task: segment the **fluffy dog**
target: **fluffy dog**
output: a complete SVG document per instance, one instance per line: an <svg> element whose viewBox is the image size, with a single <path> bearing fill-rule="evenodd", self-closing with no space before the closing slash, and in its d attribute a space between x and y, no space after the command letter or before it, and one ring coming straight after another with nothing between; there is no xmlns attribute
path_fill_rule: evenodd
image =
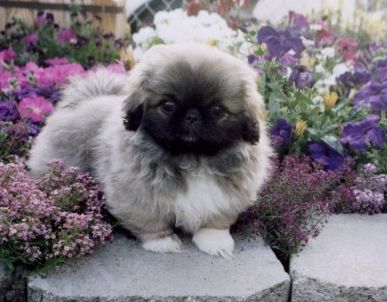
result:
<svg viewBox="0 0 387 302"><path fill-rule="evenodd" d="M178 252L182 244L172 228L179 227L193 234L193 241L199 249L209 254L227 257L232 255L234 244L229 229L240 213L256 201L258 191L268 175L272 150L267 136L264 115L264 103L257 90L255 72L239 60L214 48L192 44L177 44L170 46L154 46L128 76L113 74L101 70L84 78L77 78L65 89L63 99L35 141L28 164L33 174L40 175L47 170L47 162L52 159L62 159L66 166L77 166L95 175L103 185L109 210L123 226L139 238L144 249L156 252Z"/></svg>

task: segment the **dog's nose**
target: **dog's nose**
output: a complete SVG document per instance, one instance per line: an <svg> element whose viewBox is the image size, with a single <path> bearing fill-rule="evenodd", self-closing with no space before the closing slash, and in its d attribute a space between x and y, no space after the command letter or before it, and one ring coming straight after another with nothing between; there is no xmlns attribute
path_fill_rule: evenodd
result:
<svg viewBox="0 0 387 302"><path fill-rule="evenodd" d="M189 109L185 114L185 118L186 122L190 123L192 124L197 122L200 121L201 117L199 110L195 109Z"/></svg>

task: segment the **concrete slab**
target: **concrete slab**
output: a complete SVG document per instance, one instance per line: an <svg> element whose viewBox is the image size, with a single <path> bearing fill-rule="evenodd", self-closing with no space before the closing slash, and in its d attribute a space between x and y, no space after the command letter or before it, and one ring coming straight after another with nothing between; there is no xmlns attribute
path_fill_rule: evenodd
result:
<svg viewBox="0 0 387 302"><path fill-rule="evenodd" d="M387 301L387 214L371 215L353 215L336 215L331 217L328 223L319 236L311 241L299 255L292 257L290 265L291 277L293 281L292 290L292 302L326 302L340 302Z"/></svg>
<svg viewBox="0 0 387 302"><path fill-rule="evenodd" d="M288 297L290 284L289 277L269 247L264 245L263 241L259 238L255 240L236 240L235 258L231 260L211 257L197 250L190 242L184 241L184 248L180 254L156 254L142 250L139 246L138 242L127 238L122 235L116 235L113 242L98 250L93 256L82 259L70 265L50 274L45 278L37 276L30 278L28 286L29 302L90 301L115 301L264 301L271 301L276 302L287 301Z"/></svg>

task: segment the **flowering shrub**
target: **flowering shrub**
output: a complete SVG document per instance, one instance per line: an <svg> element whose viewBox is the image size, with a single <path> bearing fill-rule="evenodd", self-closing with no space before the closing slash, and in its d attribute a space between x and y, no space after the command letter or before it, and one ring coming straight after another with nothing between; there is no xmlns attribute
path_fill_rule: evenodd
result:
<svg viewBox="0 0 387 302"><path fill-rule="evenodd" d="M116 39L112 33L103 33L99 25L100 19L98 16L93 19L89 18L85 13L79 12L74 9L71 15L71 24L70 28L60 28L55 22L53 14L49 13L39 12L32 27L17 19L7 24L5 30L0 33L0 49L7 49L7 52L0 54L0 60L10 61L14 60L17 65L23 65L28 62L33 61L40 65L44 64L47 59L58 57L65 57L70 61L79 63L85 67L90 67L98 63L105 64L112 64L119 58L120 52L127 43L121 39Z"/></svg>
<svg viewBox="0 0 387 302"><path fill-rule="evenodd" d="M65 262L68 259L79 257L91 253L95 247L109 239L112 230L110 225L103 220L102 211L104 207L104 199L99 187L91 177L75 168L65 169L59 161L50 163L51 171L40 179L35 180L29 176L22 163L0 164L0 259L11 267L17 264L22 264L29 269L47 267Z"/></svg>
<svg viewBox="0 0 387 302"><path fill-rule="evenodd" d="M285 258L299 251L308 241L310 237L317 236L326 218L331 211L332 205L330 202L329 194L333 190L340 179L340 173L329 171L324 171L320 165L314 163L307 157L286 156L277 166L271 179L265 186L259 197L260 202L243 214L240 220L241 225L238 227L251 228L255 232L260 233L268 244L283 258Z"/></svg>

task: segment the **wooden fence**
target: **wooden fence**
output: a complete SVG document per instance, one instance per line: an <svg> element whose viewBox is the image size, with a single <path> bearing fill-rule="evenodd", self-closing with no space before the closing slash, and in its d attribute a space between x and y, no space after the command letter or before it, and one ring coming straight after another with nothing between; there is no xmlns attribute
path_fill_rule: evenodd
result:
<svg viewBox="0 0 387 302"><path fill-rule="evenodd" d="M53 13L55 18L55 22L62 26L66 27L70 25L70 18L69 9L72 4L80 4L88 12L99 15L102 18L101 25L105 32L113 32L116 36L121 37L129 30L125 14L125 0L33 0L0 0L0 29L3 29L6 23L14 17L20 18L31 25L38 11L44 11Z"/></svg>

